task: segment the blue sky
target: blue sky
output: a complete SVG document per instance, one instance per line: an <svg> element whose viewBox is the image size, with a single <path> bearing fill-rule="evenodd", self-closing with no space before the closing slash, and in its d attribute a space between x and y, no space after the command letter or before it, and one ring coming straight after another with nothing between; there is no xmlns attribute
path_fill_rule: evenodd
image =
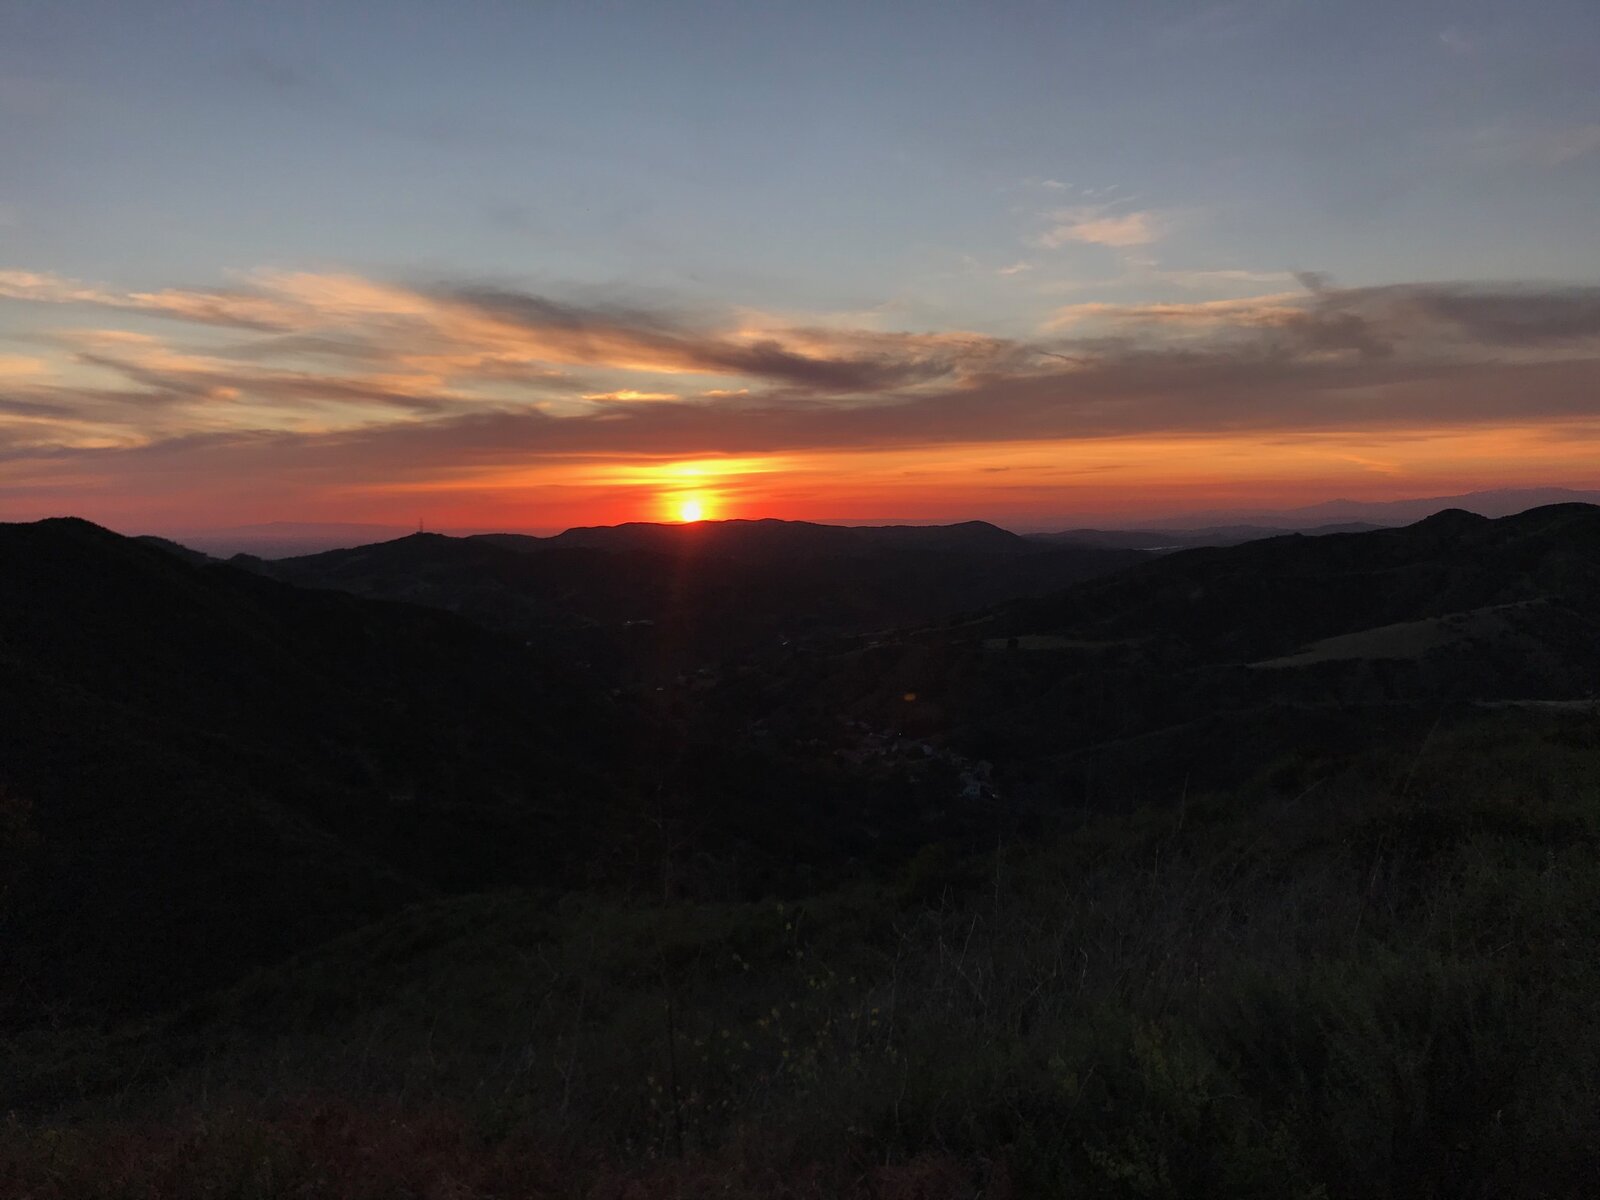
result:
<svg viewBox="0 0 1600 1200"><path fill-rule="evenodd" d="M6 95L4 203L14 264L129 285L208 283L230 268L338 266L377 274L486 276L536 284L661 288L722 303L847 312L900 302L975 323L1026 321L1039 286L1117 277L1125 251L1075 242L1051 252L1034 245L1052 210L1095 203L1163 214L1164 234L1140 252L1177 271L1321 269L1352 285L1408 279L1593 278L1600 265L1600 148L1584 140L1600 122L1600 11L1591 3L1287 3L1224 4L276 4L8 4L0 63ZM1025 260L1033 269L1001 286L971 277Z"/></svg>
<svg viewBox="0 0 1600 1200"><path fill-rule="evenodd" d="M263 273L313 273L418 289L494 289L557 299L587 311L654 313L697 327L766 326L1046 339L1097 306L1186 305L1308 292L1295 271L1342 289L1429 285L1590 287L1600 275L1600 10L1592 1L1353 3L1277 0L1212 3L637 4L433 3L6 3L0 4L0 269L56 281L49 303L18 285L0 306L0 358L46 362L56 387L82 377L85 364L27 341L104 325L105 304L71 301L69 284L127 294L260 288ZM665 396L660 378L633 379L626 363L588 361L590 396L623 388ZM122 305L118 328L173 342L172 317ZM216 323L186 332L176 351L217 350ZM291 427L259 413L254 433ZM145 442L177 435L171 424L143 432Z"/></svg>

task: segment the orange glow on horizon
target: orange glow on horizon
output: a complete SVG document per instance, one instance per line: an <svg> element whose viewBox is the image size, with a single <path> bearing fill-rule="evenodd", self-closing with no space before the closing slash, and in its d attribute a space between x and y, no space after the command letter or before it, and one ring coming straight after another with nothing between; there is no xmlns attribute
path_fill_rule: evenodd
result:
<svg viewBox="0 0 1600 1200"><path fill-rule="evenodd" d="M1600 426L1577 422L1542 425L1324 432L1143 436L865 448L789 449L774 454L680 458L557 456L536 463L447 469L432 478L340 488L340 509L380 515L403 497L404 511L427 511L437 527L557 530L573 526L646 520L680 523L736 517L823 521L946 522L980 518L1018 529L1136 521L1188 512L1291 508L1337 498L1375 501L1539 485L1592 486L1600 453Z"/></svg>
<svg viewBox="0 0 1600 1200"><path fill-rule="evenodd" d="M261 490L246 473L208 478L210 511L217 526L268 520L368 521L400 526L425 513L429 528L555 532L568 527L641 521L678 523L735 518L875 523L940 523L982 518L1016 530L1136 522L1179 514L1292 508L1337 498L1378 501L1542 485L1594 488L1600 453L1600 423L1572 421L1536 424L1281 433L1267 431L849 448L789 448L769 454L683 456L557 454L531 460L440 464L406 479L339 480L308 488L294 508L261 508ZM192 525L197 478L150 472L135 492L119 479L114 503L94 504L113 484L79 461L70 480L81 515L141 532ZM69 481L57 463L30 470L22 463L5 472L13 486L46 481L58 488ZM31 519L59 512L59 501L47 492L36 511L7 511L5 519Z"/></svg>

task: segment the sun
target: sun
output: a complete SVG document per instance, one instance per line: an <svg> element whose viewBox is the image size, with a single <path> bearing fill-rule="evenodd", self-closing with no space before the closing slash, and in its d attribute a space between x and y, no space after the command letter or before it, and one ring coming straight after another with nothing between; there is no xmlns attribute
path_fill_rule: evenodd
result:
<svg viewBox="0 0 1600 1200"><path fill-rule="evenodd" d="M716 518L720 507L720 497L712 490L702 488L664 491L657 496L659 519L677 523L692 524Z"/></svg>

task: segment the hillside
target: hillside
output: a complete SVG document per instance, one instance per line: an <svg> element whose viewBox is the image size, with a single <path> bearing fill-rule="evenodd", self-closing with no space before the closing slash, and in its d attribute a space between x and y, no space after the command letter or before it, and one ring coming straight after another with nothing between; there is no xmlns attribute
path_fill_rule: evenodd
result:
<svg viewBox="0 0 1600 1200"><path fill-rule="evenodd" d="M79 520L0 526L0 706L12 716L0 726L0 905L5 956L0 1022L150 1011L405 905L444 895L515 885L554 895L571 887L735 897L796 890L902 861L927 841L963 833L973 819L949 803L963 785L948 761L853 764L727 727L686 705L681 687L608 688L587 662L433 609L293 586L146 539L126 539ZM501 598L528 593L493 589L499 571L520 585L548 570L570 587L592 569L624 604L632 570L646 589L652 565L633 556L569 548L524 555L474 540L418 536L347 554L364 569L396 559L395 593L430 600L418 550L445 587L480 587ZM694 674L688 687L707 689L714 677Z"/></svg>
<svg viewBox="0 0 1600 1200"><path fill-rule="evenodd" d="M1595 1169L1600 984L1587 947L1599 876L1600 509L1567 504L1493 521L1449 511L1410 527L1187 551L930 627L819 636L655 682L595 688L595 672L444 612L285 583L70 520L0 527L0 702L18 716L0 730L0 919L6 984L0 1065L0 1193L68 1200L113 1180L137 1196L325 1195L858 1197L1315 1196L1354 1200L1582 1194ZM657 570L671 555L422 536L348 552L341 563L403 587L465 578L503 598L530 579Z"/></svg>
<svg viewBox="0 0 1600 1200"><path fill-rule="evenodd" d="M447 614L295 589L224 566L193 563L78 520L0 527L0 781L14 811L31 810L8 901L4 1006L140 1007L183 994L419 898L500 881L540 885L569 877L596 842L621 787L610 764L626 718L573 673Z"/></svg>
<svg viewBox="0 0 1600 1200"><path fill-rule="evenodd" d="M1415 523L1443 510L1455 509L1490 518L1512 516L1533 508L1575 503L1600 504L1600 490L1562 487L1522 487L1489 489L1456 494L1381 501L1334 499L1291 509L1252 509L1192 512L1151 522L1154 527L1181 532L1195 527L1250 523L1298 531L1335 523L1369 522L1385 528Z"/></svg>
<svg viewBox="0 0 1600 1200"><path fill-rule="evenodd" d="M539 1198L562 1195L972 1199L1325 1195L1330 1200L1581 1197L1594 1177L1600 1059L1600 977L1587 945L1600 881L1600 752L1591 715L1490 713L1437 736L1424 756L1375 747L1321 765L1311 787L1262 784L1078 820L1053 841L962 856L932 849L900 873L781 903L625 902L595 892L550 899L509 890L422 903L305 951L150 1024L110 1032L69 1030L6 1045L3 1103L17 1115L0 1127L0 1189L55 1200L98 1193L114 1177L128 1194L158 1197L313 1195L359 1200L399 1195Z"/></svg>
<svg viewBox="0 0 1600 1200"><path fill-rule="evenodd" d="M1067 628L1122 637L1168 633L1208 660L1251 655L1333 633L1512 602L1548 599L1580 603L1600 592L1600 506L1562 503L1494 520L1458 510L1445 510L1404 528L1310 537L1294 534L1216 550L1196 550L1151 563L1120 578L1007 609L997 620L1007 631L1058 632Z"/></svg>
<svg viewBox="0 0 1600 1200"><path fill-rule="evenodd" d="M728 688L727 710L790 724L796 735L849 743L838 717L937 741L999 766L1012 796L1049 809L1066 800L1116 804L1131 789L1224 785L1287 754L1314 757L1328 747L1355 747L1376 736L1422 739L1439 716L1478 703L1583 700L1600 689L1600 507L1561 504L1495 520L1449 511L1402 529L1308 537L1298 535L1175 553L1047 597L1001 605L956 627L880 638L831 656L748 673Z"/></svg>

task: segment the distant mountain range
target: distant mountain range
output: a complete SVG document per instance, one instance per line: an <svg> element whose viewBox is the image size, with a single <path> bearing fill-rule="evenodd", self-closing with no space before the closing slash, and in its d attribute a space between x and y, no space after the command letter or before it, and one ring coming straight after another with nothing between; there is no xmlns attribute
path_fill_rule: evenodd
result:
<svg viewBox="0 0 1600 1200"><path fill-rule="evenodd" d="M287 582L445 608L599 667L670 674L729 656L804 640L935 621L1019 596L1044 594L1142 561L1147 555L1127 548L1047 544L978 521L949 526L845 527L765 520L580 528L547 538L500 533L457 538L424 533L369 546L272 561L239 558L236 563Z"/></svg>
<svg viewBox="0 0 1600 1200"><path fill-rule="evenodd" d="M574 547L716 557L767 563L793 558L861 558L883 553L998 554L1017 555L1030 553L1034 548L1019 536L982 520L946 525L845 526L770 519L665 524L636 522L610 526L573 528L548 539L506 534L484 535L481 540L519 550Z"/></svg>
<svg viewBox="0 0 1600 1200"><path fill-rule="evenodd" d="M351 547L285 557L237 555L234 564L286 582L448 609L622 682L692 670L724 658L831 637L937 622L1016 598L1041 595L1183 549L1240 545L1280 536L1287 530L1268 523L1221 524L1194 528L1080 529L1021 536L980 520L949 525L844 526L770 519L580 527L547 537L504 532L456 536L423 532ZM1410 511L1435 513L1443 498L1368 505L1342 501L1262 518L1281 521L1307 536L1327 537L1383 530ZM1461 499L1483 510L1519 510L1549 495L1577 495L1562 489L1478 493ZM271 525L246 530L264 546L289 546L298 527ZM1383 518L1304 524L1348 507ZM317 536L350 537L386 527L327 526ZM172 552L195 557L198 548L147 538Z"/></svg>
<svg viewBox="0 0 1600 1200"><path fill-rule="evenodd" d="M1084 528L1051 533L1040 533L1023 535L1031 540L1058 545L1080 545L1137 549L1152 553L1165 553L1177 550L1213 546L1229 546L1295 532L1310 536L1343 533L1370 532L1387 526L1365 522L1348 522L1288 530L1280 526L1254 525L1229 525L1188 529L1134 530Z"/></svg>
<svg viewBox="0 0 1600 1200"><path fill-rule="evenodd" d="M1153 538L1164 547L1232 544L1277 532L1343 532L1367 525L1381 527L1408 524L1451 507L1495 518L1540 506L1567 502L1600 503L1600 491L1553 488L1485 490L1458 495L1375 502L1338 499L1302 508L1218 510L1147 519L1136 526L1113 522L1107 526L1034 533L1030 537L1102 546L1133 547ZM243 554L266 559L304 556L396 539L414 531L408 526L373 523L279 521L219 528L167 529L162 537L217 558ZM761 526L789 526L798 529L850 529L864 531L861 544L872 541L872 530L944 529L954 531L998 528L983 521L943 526L894 522L875 524L757 520L701 523L731 528L715 539L728 545L753 543ZM611 527L577 528L549 537L506 533L507 538L590 546L614 546L620 541L648 542L675 535L640 532L680 527L633 523ZM460 537L493 531L449 529L436 531ZM625 532L606 534L607 528Z"/></svg>
<svg viewBox="0 0 1600 1200"><path fill-rule="evenodd" d="M1382 526L1408 525L1441 511L1453 508L1492 518L1510 516L1537 507L1567 503L1600 504L1600 490L1580 490L1561 487L1498 489L1461 494L1386 501L1333 500L1287 510L1247 509L1190 513L1145 523L1159 529L1193 530L1245 524L1271 527L1284 531L1307 531L1314 527L1353 522L1364 522Z"/></svg>
<svg viewBox="0 0 1600 1200"><path fill-rule="evenodd" d="M393 539L411 532L405 527L380 524L293 522L271 522L214 529L175 530L165 535L168 539L212 556L224 558L243 553L266 558L287 557Z"/></svg>

